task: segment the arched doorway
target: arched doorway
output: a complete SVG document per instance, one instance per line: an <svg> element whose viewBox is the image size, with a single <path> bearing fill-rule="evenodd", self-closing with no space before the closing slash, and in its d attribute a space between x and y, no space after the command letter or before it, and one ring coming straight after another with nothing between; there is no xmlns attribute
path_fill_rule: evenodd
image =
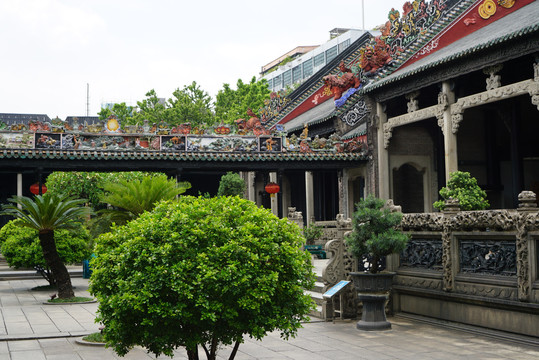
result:
<svg viewBox="0 0 539 360"><path fill-rule="evenodd" d="M397 169L393 169L393 197L394 203L401 206L404 213L415 213L424 211L424 182L423 184L424 171L419 170L409 163L405 163Z"/></svg>

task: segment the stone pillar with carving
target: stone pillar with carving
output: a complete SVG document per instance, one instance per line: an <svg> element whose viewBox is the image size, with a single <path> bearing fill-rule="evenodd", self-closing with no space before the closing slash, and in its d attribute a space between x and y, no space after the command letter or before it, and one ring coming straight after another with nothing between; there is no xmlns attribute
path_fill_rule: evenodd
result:
<svg viewBox="0 0 539 360"><path fill-rule="evenodd" d="M450 198L445 201L445 207L443 211L442 228L442 256L443 278L443 290L449 292L453 290L455 274L458 273L457 263L453 263L451 259L458 259L458 245L453 241L452 230L452 218L460 211L459 200L457 199Z"/></svg>
<svg viewBox="0 0 539 360"><path fill-rule="evenodd" d="M277 195L275 194L271 194L270 198L271 202L271 209L272 213L276 216L279 216L278 207L278 202ZM272 182L277 183L278 181L276 172L270 172L269 174L270 182Z"/></svg>
<svg viewBox="0 0 539 360"><path fill-rule="evenodd" d="M384 130L384 125L387 121L387 114L385 113L384 106L380 103L376 103L377 122L376 126L377 130L377 145L378 167L379 198L384 199L388 199L390 195L389 192L389 161L388 146L384 145L389 143L389 138L392 133Z"/></svg>
<svg viewBox="0 0 539 360"><path fill-rule="evenodd" d="M247 185L247 196L248 200L255 202L256 202L255 180L255 172L247 172L247 177L246 181Z"/></svg>
<svg viewBox="0 0 539 360"><path fill-rule="evenodd" d="M307 221L307 227L313 222L314 216L314 198L313 177L312 172L306 171L305 174L306 204L306 214L305 214Z"/></svg>
<svg viewBox="0 0 539 360"><path fill-rule="evenodd" d="M343 216L342 214L338 214L336 218L338 232L337 233L337 238L326 243L325 250L328 254L330 259L327 264L322 273L322 277L324 284L324 292L342 280L350 280L349 273L352 271L357 271L358 266L357 261L348 251L344 239L347 233L352 230L352 220ZM344 313L346 317L355 317L357 314L357 294L351 285L348 291L343 293ZM323 316L327 319L331 318L333 310L331 301L324 301L322 306Z"/></svg>
<svg viewBox="0 0 539 360"><path fill-rule="evenodd" d="M442 119L442 130L444 137L445 170L446 182L449 178L450 173L458 171L457 144L457 134L453 131L451 106L455 101L455 95L451 88L451 84L447 81L442 82L442 91L439 97L438 102L442 110L441 114L441 118L438 118L439 124Z"/></svg>
<svg viewBox="0 0 539 360"><path fill-rule="evenodd" d="M288 221L295 223L301 229L303 229L304 225L302 212L298 211L297 212L295 207L288 207L288 213L287 217Z"/></svg>
<svg viewBox="0 0 539 360"><path fill-rule="evenodd" d="M348 169L345 168L339 171L338 178L338 183L339 205L339 214L343 215L346 219L349 216L348 211L349 206L348 201L349 197L348 178Z"/></svg>
<svg viewBox="0 0 539 360"><path fill-rule="evenodd" d="M531 191L523 191L518 196L519 203L518 212L516 246L517 268L517 283L518 297L520 301L530 301L532 284L533 280L537 274L533 277L530 273L531 270L537 269L537 264L530 264L530 261L538 262L537 257L530 256L530 254L536 253L535 247L536 243L530 240L527 232L532 229L536 230L539 223L539 209L537 206L537 198L535 193Z"/></svg>

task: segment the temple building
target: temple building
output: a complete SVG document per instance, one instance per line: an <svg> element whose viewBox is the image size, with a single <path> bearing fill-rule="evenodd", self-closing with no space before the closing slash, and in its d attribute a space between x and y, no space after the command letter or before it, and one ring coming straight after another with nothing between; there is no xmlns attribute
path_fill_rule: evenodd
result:
<svg viewBox="0 0 539 360"><path fill-rule="evenodd" d="M344 214L349 214L355 201L365 192L392 199L406 212L431 212L441 187L445 185L450 173L458 170L470 172L487 192L491 208L516 208L518 194L523 190L539 191L539 147L534 140L539 128L539 24L539 3L529 0L495 1L489 0L461 0L431 1L418 0L404 3L402 12L392 9L380 36L368 36L356 41L357 47L352 47L291 94L289 104L279 114L268 121L270 126L282 126L287 132L300 134L306 128L310 137L328 138L334 133L343 140L358 139L367 144L369 161L357 168L345 170L339 178L345 189Z"/></svg>

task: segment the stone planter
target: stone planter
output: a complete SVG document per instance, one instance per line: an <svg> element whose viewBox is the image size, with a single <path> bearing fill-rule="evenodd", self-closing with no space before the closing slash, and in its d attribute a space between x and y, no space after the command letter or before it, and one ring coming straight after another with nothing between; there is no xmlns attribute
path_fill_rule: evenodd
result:
<svg viewBox="0 0 539 360"><path fill-rule="evenodd" d="M391 328L391 323L387 321L385 313L385 305L389 297L388 293L391 288L393 278L396 273L381 273L375 274L360 272L351 272L350 275L355 288L358 292L358 298L363 304L362 318L356 325L357 329L370 331L381 330L386 330Z"/></svg>

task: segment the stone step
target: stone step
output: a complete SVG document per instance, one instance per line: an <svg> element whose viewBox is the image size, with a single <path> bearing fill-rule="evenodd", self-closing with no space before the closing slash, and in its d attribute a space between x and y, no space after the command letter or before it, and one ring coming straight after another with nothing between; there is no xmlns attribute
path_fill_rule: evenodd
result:
<svg viewBox="0 0 539 360"><path fill-rule="evenodd" d="M41 275L34 270L13 270L9 271L0 271L0 281L20 280L37 279L44 279ZM67 269L71 277L81 278L83 273L82 269Z"/></svg>
<svg viewBox="0 0 539 360"><path fill-rule="evenodd" d="M311 291L319 292L321 293L323 292L324 284L324 283L320 281L316 281L314 287Z"/></svg>
<svg viewBox="0 0 539 360"><path fill-rule="evenodd" d="M315 309L310 311L309 315L312 317L317 317L315 318L323 319L323 315L322 306L318 305L317 304Z"/></svg>
<svg viewBox="0 0 539 360"><path fill-rule="evenodd" d="M323 293L313 291L305 290L304 289L304 293L310 295L311 297L317 305L322 305L324 300L322 294Z"/></svg>

